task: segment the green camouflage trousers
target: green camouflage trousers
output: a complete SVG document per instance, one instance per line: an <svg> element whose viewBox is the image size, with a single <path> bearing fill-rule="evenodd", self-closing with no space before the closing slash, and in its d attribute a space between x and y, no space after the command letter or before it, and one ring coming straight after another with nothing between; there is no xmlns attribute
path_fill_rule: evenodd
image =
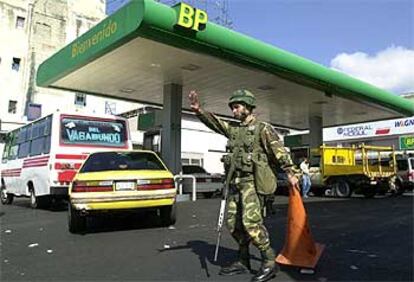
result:
<svg viewBox="0 0 414 282"><path fill-rule="evenodd" d="M267 230L263 223L262 211L260 201L255 188L253 181L249 181L241 183L235 184L229 189L227 215L227 226L233 238L237 241L239 245L247 245L251 242L261 251L269 250L270 244L269 235Z"/></svg>

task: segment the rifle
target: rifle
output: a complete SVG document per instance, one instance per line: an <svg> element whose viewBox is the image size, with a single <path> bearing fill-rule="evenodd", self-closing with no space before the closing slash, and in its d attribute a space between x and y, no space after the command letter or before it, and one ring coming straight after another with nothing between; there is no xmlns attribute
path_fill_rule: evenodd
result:
<svg viewBox="0 0 414 282"><path fill-rule="evenodd" d="M227 173L226 179L225 182L224 190L222 194L222 197L220 205L219 215L217 225L217 230L218 234L216 244L214 259L214 262L218 261L217 260L221 237L222 232L222 228L224 220L227 203L228 192L229 188L229 184L235 170L234 159L235 155L234 153L231 159L230 166L230 167ZM229 156L227 155L223 157L225 157L229 158ZM226 164L225 160L223 162Z"/></svg>

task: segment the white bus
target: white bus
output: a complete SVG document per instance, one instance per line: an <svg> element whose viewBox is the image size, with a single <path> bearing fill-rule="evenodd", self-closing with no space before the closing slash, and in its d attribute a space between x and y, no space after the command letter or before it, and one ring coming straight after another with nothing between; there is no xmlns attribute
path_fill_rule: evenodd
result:
<svg viewBox="0 0 414 282"><path fill-rule="evenodd" d="M89 153L98 151L113 150L131 150L132 146L127 120L121 117L109 116L102 117L63 113L56 112L25 125L8 133L3 151L2 160L0 165L1 185L1 204L11 204L15 196L21 196L30 197L30 204L32 208L47 207L53 199L66 197L68 193L68 187L80 166Z"/></svg>

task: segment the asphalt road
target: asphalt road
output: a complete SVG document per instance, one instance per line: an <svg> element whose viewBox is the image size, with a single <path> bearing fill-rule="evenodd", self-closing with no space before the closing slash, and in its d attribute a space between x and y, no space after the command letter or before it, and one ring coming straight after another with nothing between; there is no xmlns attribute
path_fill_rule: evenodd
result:
<svg viewBox="0 0 414 282"><path fill-rule="evenodd" d="M27 199L15 199L13 205L0 207L1 237L1 281L25 280L30 281L127 281L250 281L251 274L232 277L218 276L220 265L230 262L237 255L236 246L225 229L218 263L213 262L216 235L215 228L219 199L201 199L194 202L180 202L178 208L178 221L174 227L160 227L156 214L136 214L125 216L105 216L89 221L89 233L77 235L69 234L67 227L67 211L64 205L51 210L31 210ZM327 245L314 275L300 274L297 268L284 266L274 281L413 281L413 193L398 197L334 199L330 198L310 198L305 200L311 231L315 240ZM284 243L288 197L278 196L276 203L276 214L266 220L272 239L272 245L278 252ZM260 264L258 250L252 249L252 267L257 270Z"/></svg>

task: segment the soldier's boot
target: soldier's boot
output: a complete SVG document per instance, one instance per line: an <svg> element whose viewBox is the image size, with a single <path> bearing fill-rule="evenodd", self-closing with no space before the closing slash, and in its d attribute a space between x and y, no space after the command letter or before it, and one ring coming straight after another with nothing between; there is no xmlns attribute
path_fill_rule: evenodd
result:
<svg viewBox="0 0 414 282"><path fill-rule="evenodd" d="M273 250L269 247L266 251L261 251L262 263L261 267L258 272L254 275L251 281L252 282L264 282L270 280L275 277L278 271L279 271L279 267L275 262L275 255Z"/></svg>
<svg viewBox="0 0 414 282"><path fill-rule="evenodd" d="M228 276L247 273L250 272L251 267L250 264L250 258L249 249L248 245L246 246L240 246L239 253L239 260L227 266L223 266L218 274Z"/></svg>

